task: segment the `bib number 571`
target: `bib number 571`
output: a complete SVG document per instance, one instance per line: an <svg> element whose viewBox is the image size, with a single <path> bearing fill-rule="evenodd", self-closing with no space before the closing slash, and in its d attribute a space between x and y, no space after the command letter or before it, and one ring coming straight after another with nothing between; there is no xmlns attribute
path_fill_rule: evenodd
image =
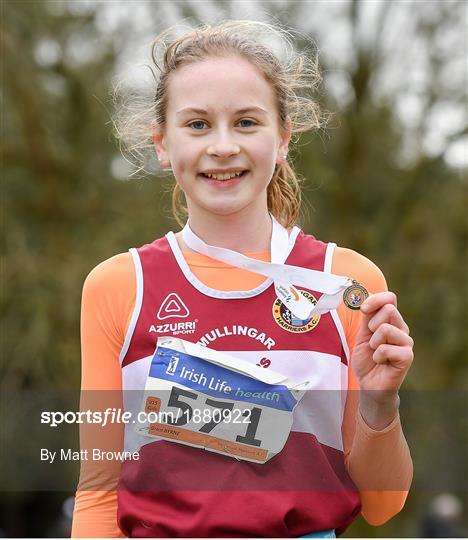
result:
<svg viewBox="0 0 468 540"><path fill-rule="evenodd" d="M217 417L213 414L208 422L202 424L198 431L204 433L209 433L220 423L232 418L232 413L237 412L242 416L248 418L244 423L248 424L245 434L236 436L236 442L242 443L254 446L261 446L262 441L255 438L259 423L262 411L260 408L254 407L251 409L247 409L242 413L237 410L233 410L234 402L219 401L209 398L204 401L206 405L220 411ZM197 401L198 397L197 393L177 387L172 387L168 402L168 406L180 409L181 414L178 414L176 419L168 422L172 425L182 426L191 421L194 416L194 408L186 401L180 398L186 398L190 400Z"/></svg>

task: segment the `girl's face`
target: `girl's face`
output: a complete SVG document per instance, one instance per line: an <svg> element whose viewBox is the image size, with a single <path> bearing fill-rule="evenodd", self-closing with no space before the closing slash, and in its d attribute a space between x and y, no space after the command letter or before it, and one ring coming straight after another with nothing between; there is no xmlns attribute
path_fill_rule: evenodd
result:
<svg viewBox="0 0 468 540"><path fill-rule="evenodd" d="M171 165L175 177L186 196L189 216L213 214L223 216L232 215L248 209L258 212L267 212L267 188L276 166L287 152L291 132L289 124L284 131L280 130L278 113L273 89L258 69L246 59L238 56L211 58L179 68L169 78L165 131L154 134L153 139L161 166ZM241 176L230 179L210 178L208 174L231 174L243 172Z"/></svg>

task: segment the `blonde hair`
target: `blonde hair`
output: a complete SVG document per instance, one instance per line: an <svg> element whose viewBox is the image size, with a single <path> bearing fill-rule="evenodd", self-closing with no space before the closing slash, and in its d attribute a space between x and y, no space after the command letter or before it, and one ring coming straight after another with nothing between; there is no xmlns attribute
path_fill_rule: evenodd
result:
<svg viewBox="0 0 468 540"><path fill-rule="evenodd" d="M297 53L292 43L291 33L275 25L263 22L243 20L226 20L214 25L203 24L186 32L178 38L169 37L178 25L169 28L156 37L151 48L153 66L151 66L155 87L146 97L130 92L125 96L117 86L114 96L123 100L117 99L118 107L114 125L117 137L139 167L137 172L145 169L149 156L155 156L152 135L155 127L164 128L166 121L168 82L171 74L182 66L200 61L210 57L220 57L238 55L248 60L261 71L274 90L278 109L280 128L284 129L286 121L290 120L293 134L321 128L326 122L325 117L313 95L321 81L314 47ZM301 205L301 181L289 162L286 158L276 168L267 189L268 209L283 226L289 227L296 223ZM172 195L172 209L178 224L183 225L187 210L182 199L183 192L176 181ZM275 46L279 49L277 53L272 50Z"/></svg>

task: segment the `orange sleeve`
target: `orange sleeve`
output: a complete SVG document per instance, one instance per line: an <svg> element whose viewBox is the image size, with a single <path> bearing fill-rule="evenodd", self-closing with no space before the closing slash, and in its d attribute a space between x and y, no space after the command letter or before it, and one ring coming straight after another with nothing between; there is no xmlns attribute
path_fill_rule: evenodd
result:
<svg viewBox="0 0 468 540"><path fill-rule="evenodd" d="M108 407L121 407L121 396L122 384L119 357L135 302L136 285L134 267L130 253L124 253L111 258L97 266L88 276L83 287L81 317L82 387L80 410L104 410ZM124 536L117 524L117 484L120 472L120 463L99 461L81 460L80 477L75 497L72 531L72 538L87 538L91 537L116 538ZM118 424L111 424L104 429L98 425L80 425L80 446L82 450L97 448L113 451L123 449L123 426Z"/></svg>
<svg viewBox="0 0 468 540"><path fill-rule="evenodd" d="M399 414L391 424L381 431L372 430L364 421L359 411L359 385L352 369L352 353L360 325L361 312L350 310L342 303L337 311L343 326L351 357L350 366L348 373L348 391L343 424L343 433L345 461L349 474L360 491L362 506L362 513L367 522L372 525L383 524L400 511L404 505L412 479L413 468L410 453L402 429ZM367 258L349 249L336 247L332 263L332 273L349 276L362 283L371 294L388 290L385 278L379 268Z"/></svg>

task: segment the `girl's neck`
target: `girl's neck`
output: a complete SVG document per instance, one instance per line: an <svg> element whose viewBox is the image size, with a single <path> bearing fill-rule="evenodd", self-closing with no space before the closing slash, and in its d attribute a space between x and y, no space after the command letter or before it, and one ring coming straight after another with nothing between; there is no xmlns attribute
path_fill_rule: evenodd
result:
<svg viewBox="0 0 468 540"><path fill-rule="evenodd" d="M266 212L261 215L253 216L239 215L221 216L211 214L202 218L196 215L190 215L190 226L193 232L207 244L232 250L243 253L253 252L268 251L270 248L272 228L272 222L269 213ZM182 238L182 234L178 233L176 236L182 250L189 251Z"/></svg>

